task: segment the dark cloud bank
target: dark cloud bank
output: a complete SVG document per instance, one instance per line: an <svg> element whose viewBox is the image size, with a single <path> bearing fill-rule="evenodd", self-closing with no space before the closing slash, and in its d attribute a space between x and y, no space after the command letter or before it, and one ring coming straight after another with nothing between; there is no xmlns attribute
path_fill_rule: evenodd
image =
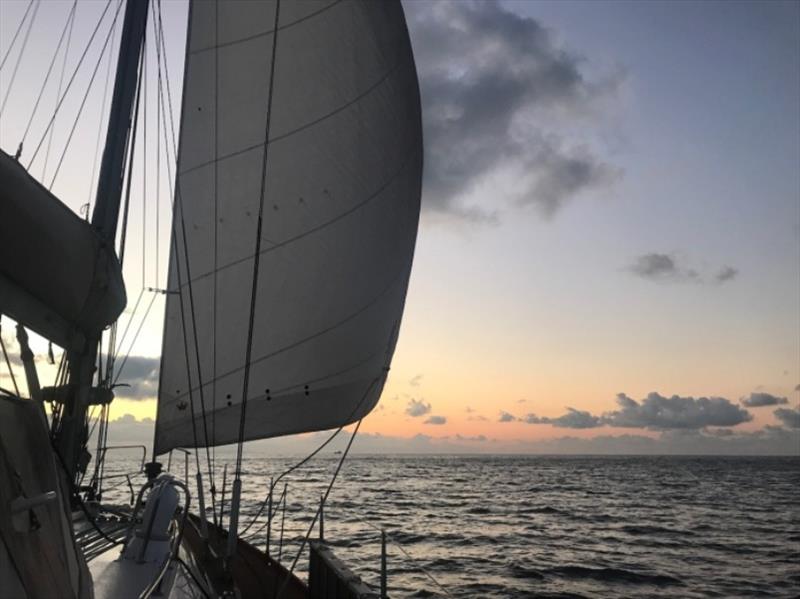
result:
<svg viewBox="0 0 800 599"><path fill-rule="evenodd" d="M768 393L758 392L750 393L750 396L741 400L742 404L747 407L759 407L780 405L784 405L788 403L788 399L785 397L780 397L772 395Z"/></svg>
<svg viewBox="0 0 800 599"><path fill-rule="evenodd" d="M567 408L567 413L556 418L540 417L533 414L517 419L510 415L512 420L524 421L530 424L549 424L562 428L584 429L605 426L624 428L639 428L657 431L678 430L696 430L708 427L732 427L752 420L752 416L748 411L722 397L681 397L676 395L666 397L654 392L641 401L637 401L622 393L617 395L618 409L597 416L585 411Z"/></svg>
<svg viewBox="0 0 800 599"><path fill-rule="evenodd" d="M502 207L496 196L512 197L517 204L534 206L545 218L554 215L566 202L582 192L608 186L621 176L620 170L599 159L586 142L569 139L558 128L555 122L580 119L586 128L587 117L605 97L614 96L622 78L616 76L592 82L583 71L585 61L558 46L551 31L532 18L521 17L492 2L437 2L427 3L405 2L421 86L426 154L423 208L429 213L473 221L494 221ZM496 193L493 205L469 206L462 202L464 196L501 173L513 177L515 188Z"/></svg>

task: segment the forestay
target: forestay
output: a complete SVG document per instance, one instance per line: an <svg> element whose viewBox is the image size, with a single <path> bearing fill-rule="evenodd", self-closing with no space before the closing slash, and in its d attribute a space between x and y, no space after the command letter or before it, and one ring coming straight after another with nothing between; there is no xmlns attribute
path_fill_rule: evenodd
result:
<svg viewBox="0 0 800 599"><path fill-rule="evenodd" d="M193 2L190 11L175 206L155 447L157 455L177 446L221 445L238 441L259 208L263 192L263 228L253 324L254 330L244 440L332 428L363 418L378 402L397 340L417 234L423 154L418 83L403 12L399 2L281 2L276 33L274 2Z"/></svg>

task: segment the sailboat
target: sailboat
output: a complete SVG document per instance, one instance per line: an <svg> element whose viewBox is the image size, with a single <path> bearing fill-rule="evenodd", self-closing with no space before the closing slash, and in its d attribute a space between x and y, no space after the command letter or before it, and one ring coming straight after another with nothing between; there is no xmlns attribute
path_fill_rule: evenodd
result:
<svg viewBox="0 0 800 599"><path fill-rule="evenodd" d="M155 434L145 483L129 511L104 506L92 485L81 485L89 460L89 406L107 407L114 397L114 356L102 351L101 340L111 334L128 301L120 261L127 217L139 101L145 76L143 50L150 23L158 52L166 51L157 0L127 0L122 11L122 30L102 161L91 219L75 214L27 171L20 155L0 154L0 315L15 320L29 398L14 390L0 390L0 597L385 597L385 580L377 592L352 574L324 542L309 539L315 522L322 528L324 497L303 542L311 553L308 581L241 537L242 461L246 441L357 425L378 404L398 338L417 234L423 160L420 99L415 65L402 7L397 1L339 0L190 0L179 130L174 143L173 209L168 276L163 289L149 290L166 296ZM233 444L238 450L225 519L211 469L200 465L209 448ZM27 336L29 330L64 349L56 385L41 386ZM164 468L164 458L179 450L192 450L198 465L193 480ZM170 115L172 93L167 86L159 100Z"/></svg>

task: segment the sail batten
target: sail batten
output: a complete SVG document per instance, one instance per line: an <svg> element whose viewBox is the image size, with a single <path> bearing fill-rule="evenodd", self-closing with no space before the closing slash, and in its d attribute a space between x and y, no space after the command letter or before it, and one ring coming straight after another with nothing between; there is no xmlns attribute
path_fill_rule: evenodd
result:
<svg viewBox="0 0 800 599"><path fill-rule="evenodd" d="M193 2L190 22L176 187L175 220L186 245L172 244L169 289L179 291L167 298L155 452L195 445L192 432L198 418L212 419L210 446L237 442L246 360L260 195L263 184L264 201L244 439L254 439L337 427L365 416L378 401L396 344L412 262L418 222L422 163L422 141L418 84L402 8L398 2L343 1L282 3L277 24L273 2ZM268 92L272 88L270 131L266 132ZM201 390L207 400L204 414L198 400ZM274 82L269 78L275 43ZM186 279L187 263L194 277ZM183 317L193 307L193 319ZM194 305L188 303L190 286Z"/></svg>

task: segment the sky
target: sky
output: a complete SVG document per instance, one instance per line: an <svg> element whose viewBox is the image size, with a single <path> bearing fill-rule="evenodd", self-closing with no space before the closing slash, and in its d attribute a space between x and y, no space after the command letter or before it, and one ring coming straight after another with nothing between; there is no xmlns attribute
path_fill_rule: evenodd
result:
<svg viewBox="0 0 800 599"><path fill-rule="evenodd" d="M420 80L426 157L420 229L400 339L381 403L363 422L357 451L598 453L800 453L800 4L793 2L430 2L414 0L404 3ZM52 113L62 53L27 137L23 133L72 3L44 1L28 43L38 48L12 79L14 51L0 71L0 91L14 90L0 117L0 147L12 155L23 135L26 140L21 160L27 167ZM148 209L133 200L125 271L130 305L121 325L128 323L142 284L163 287L169 219L168 153L162 147L156 186L155 91L149 90ZM155 407L163 301L156 296L122 377L132 386L119 392L112 411L120 437L149 439ZM107 59L97 61L103 28L73 86L82 92L96 62L98 75L52 190L77 212L92 196L91 162L102 122ZM176 0L163 3L172 94L179 105L186 4ZM49 184L82 97L74 92L57 118L46 172L44 142L29 172ZM67 65L73 65L105 3L80 1ZM0 53L5 54L28 1L4 0L0 5ZM261 444L277 451L312 447L319 435ZM129 331L132 340L151 295L144 294ZM3 319L3 338L13 346L9 320ZM7 371L0 369L0 386L8 387ZM34 347L43 358L46 345L39 340ZM133 197L143 195L137 177ZM142 241L142 222L152 237ZM155 72L152 48L147 65Z"/></svg>

